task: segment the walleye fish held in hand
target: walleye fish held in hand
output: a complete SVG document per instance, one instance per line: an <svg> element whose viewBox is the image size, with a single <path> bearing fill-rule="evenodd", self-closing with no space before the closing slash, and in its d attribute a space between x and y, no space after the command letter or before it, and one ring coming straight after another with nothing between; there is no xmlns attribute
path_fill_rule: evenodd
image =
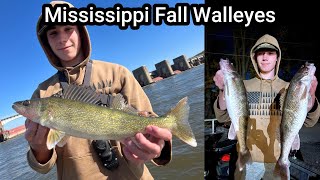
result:
<svg viewBox="0 0 320 180"><path fill-rule="evenodd" d="M307 114L307 109L309 100L311 97L309 92L311 85L312 79L316 70L314 64L307 63L302 67L300 68L291 81L288 88L284 101L282 118L280 127L281 137L281 153L275 168L275 173L286 179L290 180L290 172L289 168L290 166L290 162L288 158L292 144L295 138L302 126L306 118Z"/></svg>
<svg viewBox="0 0 320 180"><path fill-rule="evenodd" d="M231 118L232 124L236 133L239 146L239 153L238 160L239 170L241 171L250 157L249 151L246 145L247 122L249 117L249 110L248 106L246 90L243 82L239 74L235 70L232 64L227 60L221 59L219 63L221 71L222 71L224 80L224 95L229 116Z"/></svg>
<svg viewBox="0 0 320 180"><path fill-rule="evenodd" d="M125 138L134 136L138 132L144 132L146 126L151 125L169 129L172 133L183 141L194 147L198 146L188 121L189 113L189 106L187 102L187 97L181 99L175 107L165 115L161 117L146 117L138 116L138 111L133 108L126 103L122 95L118 94L111 99L110 108L88 103L82 101L95 101L92 95L97 94L90 88L85 89L71 84L62 97L51 97L15 102L12 107L20 114L33 121L49 128L50 128L47 140L47 145L50 150L56 145L63 146L67 138L63 137L73 136L93 140L120 140ZM81 96L81 101L77 98Z"/></svg>

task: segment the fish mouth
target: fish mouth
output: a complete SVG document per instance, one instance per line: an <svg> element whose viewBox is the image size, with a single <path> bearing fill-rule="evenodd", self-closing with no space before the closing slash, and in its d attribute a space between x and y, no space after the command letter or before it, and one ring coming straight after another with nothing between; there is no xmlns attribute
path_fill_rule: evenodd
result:
<svg viewBox="0 0 320 180"><path fill-rule="evenodd" d="M15 104L13 104L12 107L15 111L16 110L18 109L18 106Z"/></svg>
<svg viewBox="0 0 320 180"><path fill-rule="evenodd" d="M300 69L302 70L300 72L304 74L306 76L313 76L315 74L316 68L313 64L310 64L306 66Z"/></svg>
<svg viewBox="0 0 320 180"><path fill-rule="evenodd" d="M307 71L309 75L310 74L314 74L316 70L316 66L315 68L314 63L310 63L306 62L302 67L301 70L303 71Z"/></svg>
<svg viewBox="0 0 320 180"><path fill-rule="evenodd" d="M311 75L315 74L316 68L316 67L312 64L308 66L308 70L310 75Z"/></svg>
<svg viewBox="0 0 320 180"><path fill-rule="evenodd" d="M224 71L234 71L234 69L232 63L229 63L231 62L227 59L220 59L219 66L220 64L220 69Z"/></svg>
<svg viewBox="0 0 320 180"><path fill-rule="evenodd" d="M220 59L219 65L221 66L225 66L231 63L230 62L228 59Z"/></svg>
<svg viewBox="0 0 320 180"><path fill-rule="evenodd" d="M15 102L12 106L12 107L17 113L22 114L22 111L20 107L19 109L19 104L18 106Z"/></svg>

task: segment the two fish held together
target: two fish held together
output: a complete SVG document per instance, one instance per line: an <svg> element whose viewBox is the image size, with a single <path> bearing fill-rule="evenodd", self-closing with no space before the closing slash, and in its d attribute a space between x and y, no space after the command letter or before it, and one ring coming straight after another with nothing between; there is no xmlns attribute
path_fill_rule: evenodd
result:
<svg viewBox="0 0 320 180"><path fill-rule="evenodd" d="M70 136L94 140L121 140L128 137L132 137L139 132L143 133L148 125L152 125L167 129L180 139L191 146L196 147L197 143L188 121L190 108L187 102L187 97L180 100L175 107L170 110L166 115L158 117L144 117L138 115L138 111L129 105L127 103L122 95L110 96L108 107L103 107L95 104L99 101L99 94L92 88L70 85L64 91L62 95L58 97L54 96L46 98L41 98L15 102L12 107L16 112L33 121L49 128L50 130L47 139L47 146L49 150L53 148L57 145L62 147Z"/></svg>
<svg viewBox="0 0 320 180"><path fill-rule="evenodd" d="M110 101L109 108L103 107L96 105L99 96L92 88L84 88L74 85L70 85L61 97L52 97L28 100L15 102L12 107L16 112L37 123L50 128L47 140L47 145L50 150L56 145L60 146L64 145L69 136L73 136L83 138L95 140L120 140L125 138L134 136L137 132L144 132L145 126L152 125L169 129L174 135L191 146L196 147L197 143L188 121L190 108L187 102L187 97L180 100L175 107L163 116L159 117L144 117L138 116L138 111L126 103L124 98L120 93L115 96L110 96ZM302 126L307 114L307 109L310 96L309 92L311 84L316 68L314 64L306 63L295 75L291 81L283 103L283 113L281 123L281 154L275 168L275 174L280 176L286 179L290 179L290 162L288 159L289 154L294 138L298 133ZM238 140L239 148L238 166L241 171L245 165L250 159L250 154L246 145L247 129L247 121L249 117L249 111L245 87L240 76L234 69L233 65L227 60L221 59L219 63L223 74L225 87L224 94L229 115Z"/></svg>
<svg viewBox="0 0 320 180"><path fill-rule="evenodd" d="M307 63L300 68L291 81L286 93L282 95L282 109L283 113L280 127L281 137L281 153L274 171L274 175L282 178L283 179L290 179L290 162L288 158L294 140L302 126L306 118L308 112L307 111L308 103L311 97L309 93L312 80L316 71L316 67L311 63ZM247 128L247 121L249 117L247 97L246 96L246 89L240 76L233 67L229 60L220 59L220 69L223 74L224 86L225 84L224 95L228 113L231 119L233 128L236 134L239 146L238 153L239 151L238 166L240 171L244 168L245 164L250 163L250 154L246 146Z"/></svg>

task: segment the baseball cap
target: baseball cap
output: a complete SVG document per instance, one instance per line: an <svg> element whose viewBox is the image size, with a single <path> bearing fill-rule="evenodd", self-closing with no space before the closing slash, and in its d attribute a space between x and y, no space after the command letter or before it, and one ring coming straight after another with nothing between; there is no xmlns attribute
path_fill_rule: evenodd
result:
<svg viewBox="0 0 320 180"><path fill-rule="evenodd" d="M256 50L265 49L270 49L274 50L278 52L278 48L273 45L269 43L263 43L259 45L254 49L254 52L258 51Z"/></svg>

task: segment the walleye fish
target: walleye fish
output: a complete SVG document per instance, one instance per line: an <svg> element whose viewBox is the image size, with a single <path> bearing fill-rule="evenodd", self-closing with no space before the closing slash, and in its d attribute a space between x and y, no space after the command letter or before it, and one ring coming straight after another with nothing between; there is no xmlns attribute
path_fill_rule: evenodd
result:
<svg viewBox="0 0 320 180"><path fill-rule="evenodd" d="M74 85L70 85L63 94L67 94L60 97L49 97L16 102L12 106L15 111L29 119L46 127L50 128L47 140L47 145L48 149L52 149L56 145L63 146L68 136L72 136L77 137L94 140L120 140L128 137L132 137L139 132L144 132L146 126L151 125L169 129L173 134L191 146L196 147L197 143L188 121L189 113L189 106L187 102L187 97L183 98L177 103L176 107L172 109L165 115L161 117L144 117L137 115L138 111L126 103L122 95L118 94L111 99L110 104L110 108L97 105L90 103L98 101L93 95L98 94L90 88L84 89Z"/></svg>
<svg viewBox="0 0 320 180"><path fill-rule="evenodd" d="M281 153L277 163L275 167L275 174L279 175L283 178L290 180L290 172L289 168L290 166L290 162L288 158L292 144L295 138L302 126L306 118L307 114L308 101L311 97L309 92L311 85L312 79L317 68L311 63L307 63L301 67L290 82L288 89L286 93L284 102L283 107L283 111L281 123L280 127L281 137Z"/></svg>
<svg viewBox="0 0 320 180"><path fill-rule="evenodd" d="M249 151L246 145L247 129L247 123L249 116L249 110L248 106L246 90L243 82L241 77L235 70L232 64L227 60L221 59L219 63L221 71L222 71L224 80L224 95L226 102L227 109L230 119L231 117L232 124L236 133L239 146L239 150L238 162L239 170L241 171L250 157Z"/></svg>

